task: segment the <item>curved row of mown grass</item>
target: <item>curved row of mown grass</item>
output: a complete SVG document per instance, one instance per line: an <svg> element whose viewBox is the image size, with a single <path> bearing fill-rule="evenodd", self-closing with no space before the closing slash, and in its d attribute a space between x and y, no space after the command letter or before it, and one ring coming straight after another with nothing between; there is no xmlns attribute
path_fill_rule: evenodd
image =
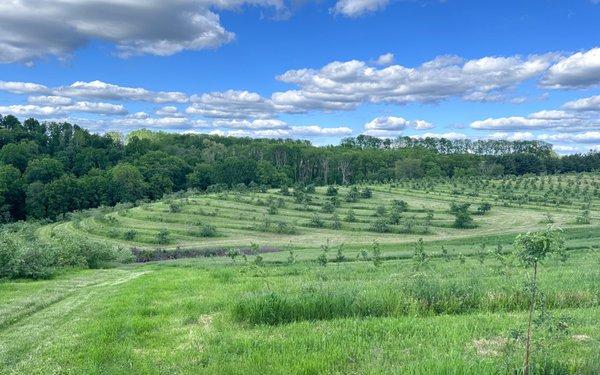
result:
<svg viewBox="0 0 600 375"><path fill-rule="evenodd" d="M551 213L556 224L565 227L574 227L574 218L578 209L576 205L553 207L526 204L521 207L500 205L492 193L479 192L477 196L452 194L452 183L440 180L434 189L422 187L418 180L397 184L372 185L373 198L362 198L355 202L346 202L344 198L350 187L341 187L337 196L340 205L332 213L323 211L323 207L330 198L322 187L311 194L309 203L298 203L292 195L284 195L275 189L265 193L250 191L177 196L153 203L145 203L135 207L94 214L67 225L63 223L53 226L49 231L76 231L125 246L170 248L181 247L224 247L247 246L252 242L264 245L294 248L318 248L328 240L333 245L346 244L352 248L367 246L374 240L380 242L384 250L393 252L395 245L415 243L421 237L432 245L441 241L476 239L489 243L485 238L495 239L500 232L512 238L503 239L500 243L509 244L516 233L545 227L547 212ZM492 211L482 216L474 216L477 229L452 229L453 218L448 212L449 203L454 201L472 203L472 211L482 202L493 203ZM382 205L389 215L394 199L408 202L408 210L402 213L400 224L389 224L389 233L379 233L372 228L379 219L375 211ZM157 242L157 233L168 230L168 241ZM214 227L217 231L206 237L201 229L206 225ZM465 192L472 188L472 181L460 184ZM316 227L312 221L316 215L322 222L322 227ZM350 222L347 217L350 210L356 218ZM334 229L336 215L340 228ZM426 224L429 211L434 215ZM468 253L473 251L466 249L459 252Z"/></svg>

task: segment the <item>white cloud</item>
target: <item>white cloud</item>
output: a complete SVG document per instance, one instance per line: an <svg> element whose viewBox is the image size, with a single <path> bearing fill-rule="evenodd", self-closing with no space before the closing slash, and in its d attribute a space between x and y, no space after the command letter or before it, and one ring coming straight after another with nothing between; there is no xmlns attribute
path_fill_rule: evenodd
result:
<svg viewBox="0 0 600 375"><path fill-rule="evenodd" d="M90 102L85 101L81 102L77 102L71 105L59 107L66 112L83 112L100 114L115 115L122 115L127 114L127 110L121 105L114 104L108 103L104 103Z"/></svg>
<svg viewBox="0 0 600 375"><path fill-rule="evenodd" d="M6 114L10 114L23 117L34 116L44 117L61 115L69 113L81 112L90 113L110 115L123 115L127 113L127 110L121 105L117 105L109 103L83 102L77 102L66 105L35 105L31 104L23 105L0 106L0 113Z"/></svg>
<svg viewBox="0 0 600 375"><path fill-rule="evenodd" d="M331 10L332 13L337 14L343 15L349 17L358 17L368 13L384 9L388 4L390 0L338 0L335 5Z"/></svg>
<svg viewBox="0 0 600 375"><path fill-rule="evenodd" d="M376 61L375 63L378 65L380 65L384 66L392 64L394 61L394 54L390 53L385 53L387 54L380 55Z"/></svg>
<svg viewBox="0 0 600 375"><path fill-rule="evenodd" d="M72 103L72 99L67 97L57 96L49 95L51 96L31 96L27 98L29 104L44 105L55 106L68 105Z"/></svg>
<svg viewBox="0 0 600 375"><path fill-rule="evenodd" d="M512 133L502 132L497 132L488 136L489 139L501 140L514 141L518 141L533 140L536 138L534 134L530 132L516 132Z"/></svg>
<svg viewBox="0 0 600 375"><path fill-rule="evenodd" d="M155 111L155 114L162 117L185 117L185 114L181 113L177 107L173 106L164 106Z"/></svg>
<svg viewBox="0 0 600 375"><path fill-rule="evenodd" d="M402 131L410 127L417 130L424 130L433 128L433 125L424 120L417 120L409 121L401 117L387 116L389 117L378 117L369 122L364 125L365 130L364 134L383 138L391 138L396 137L402 134Z"/></svg>
<svg viewBox="0 0 600 375"><path fill-rule="evenodd" d="M578 52L562 59L550 67L546 75L540 83L545 87L557 89L588 87L600 83L600 48L593 48L585 52Z"/></svg>
<svg viewBox="0 0 600 375"><path fill-rule="evenodd" d="M241 119L245 118L270 117L276 112L276 108L271 101L260 96L258 93L246 91L229 90L224 92L215 92L199 95L192 95L191 100L192 104L186 110L187 113L193 115L199 115L212 118Z"/></svg>
<svg viewBox="0 0 600 375"><path fill-rule="evenodd" d="M230 120L217 120L213 122L213 126L218 127L223 127L233 129L250 129L254 130L279 129L287 129L289 125L285 122L277 119L256 119L251 121L247 120L232 119Z"/></svg>
<svg viewBox="0 0 600 375"><path fill-rule="evenodd" d="M144 101L159 103L169 103L173 102L182 103L186 102L189 98L184 93L178 92L165 92L163 91L155 92L142 88L121 86L97 80L89 82L79 81L75 82L69 86L64 86L56 88L52 90L55 94L67 97L87 98L94 99L117 100Z"/></svg>
<svg viewBox="0 0 600 375"><path fill-rule="evenodd" d="M40 94L49 93L49 90L46 86L34 83L26 82L20 82L0 81L0 90L16 94Z"/></svg>
<svg viewBox="0 0 600 375"><path fill-rule="evenodd" d="M563 107L570 110L581 111L600 111L600 95L592 96L591 97L583 98L565 103Z"/></svg>
<svg viewBox="0 0 600 375"><path fill-rule="evenodd" d="M346 136L352 134L352 129L345 127L323 127L316 125L311 125L307 126L291 126L291 133L296 136L320 137L325 136Z"/></svg>
<svg viewBox="0 0 600 375"><path fill-rule="evenodd" d="M308 69L290 70L277 77L280 81L297 85L299 89L276 93L272 95L273 103L299 107L305 109L351 109L364 102L378 103L382 102L402 104L413 102L433 102L455 97L472 100L504 99L498 93L539 75L547 69L555 58L553 54L527 56L525 59L519 56L505 57L486 57L479 59L465 61L454 56L441 56L415 68L393 65L383 68L375 68L362 61L333 62L319 69Z"/></svg>
<svg viewBox="0 0 600 375"><path fill-rule="evenodd" d="M279 0L178 0L174 1L154 0L135 1L131 0L104 0L88 1L66 0L58 1L36 0L5 0L0 3L0 62L29 62L47 56L54 56L62 59L67 58L77 49L82 47L94 40L98 40L114 44L118 55L122 57L144 54L161 55L171 55L184 50L199 50L218 47L234 39L234 34L223 27L215 10L238 8L246 4L271 7L280 10L284 4Z"/></svg>
<svg viewBox="0 0 600 375"><path fill-rule="evenodd" d="M50 106L24 105L10 105L8 106L0 106L0 113L5 114L3 115L9 114L20 117L37 116L43 117L59 115L65 113L60 107Z"/></svg>

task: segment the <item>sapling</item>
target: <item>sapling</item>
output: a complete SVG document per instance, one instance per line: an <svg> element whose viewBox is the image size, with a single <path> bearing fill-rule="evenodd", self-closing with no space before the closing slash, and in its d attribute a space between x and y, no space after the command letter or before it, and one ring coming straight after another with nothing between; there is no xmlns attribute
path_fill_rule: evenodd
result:
<svg viewBox="0 0 600 375"><path fill-rule="evenodd" d="M560 230L554 228L550 226L543 231L533 232L518 235L515 241L515 255L528 267L533 268L533 275L531 279L531 287L529 288L531 293L531 298L529 310L527 334L525 346L524 375L529 375L530 359L530 349L532 333L532 319L535 308L535 303L537 291L537 284L538 264L546 258L550 253L557 253L561 254L564 250L564 240Z"/></svg>
<svg viewBox="0 0 600 375"><path fill-rule="evenodd" d="M343 248L344 244L340 244L338 247L337 251L336 258L335 257L336 262L341 262L345 261L346 258L344 254L343 253Z"/></svg>
<svg viewBox="0 0 600 375"><path fill-rule="evenodd" d="M380 266L382 262L381 251L379 244L377 240L374 240L372 245L373 259L373 263L376 267Z"/></svg>
<svg viewBox="0 0 600 375"><path fill-rule="evenodd" d="M287 260L289 264L294 264L296 260L295 255L293 251L294 250L289 250L289 254Z"/></svg>
<svg viewBox="0 0 600 375"><path fill-rule="evenodd" d="M235 260L238 255L239 257L239 251L236 249L231 249L230 251L229 249L228 255L232 260L233 263L235 263Z"/></svg>
<svg viewBox="0 0 600 375"><path fill-rule="evenodd" d="M424 247L424 243L422 238L420 238L417 243L415 249L415 251L413 257L414 262L415 260L415 265L417 269L426 264L428 260L428 257L425 251Z"/></svg>

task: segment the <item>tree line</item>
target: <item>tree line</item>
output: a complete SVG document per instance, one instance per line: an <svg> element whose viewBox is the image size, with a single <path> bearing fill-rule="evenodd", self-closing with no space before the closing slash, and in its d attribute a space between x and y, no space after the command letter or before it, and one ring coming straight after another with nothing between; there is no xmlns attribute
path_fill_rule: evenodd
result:
<svg viewBox="0 0 600 375"><path fill-rule="evenodd" d="M383 140L365 135L345 139L337 146L317 147L304 140L237 138L203 134L183 134L137 130L124 137L120 133L95 134L76 125L56 122L42 123L32 117L22 122L12 115L0 117L0 222L28 219L56 219L66 212L125 202L160 198L165 194L186 189L229 188L240 184L273 187L291 186L297 184L348 184L367 181L380 182L406 178L468 176L491 176L593 171L600 169L600 153L594 153L557 157L548 143L533 141L521 142L399 138L395 140Z"/></svg>

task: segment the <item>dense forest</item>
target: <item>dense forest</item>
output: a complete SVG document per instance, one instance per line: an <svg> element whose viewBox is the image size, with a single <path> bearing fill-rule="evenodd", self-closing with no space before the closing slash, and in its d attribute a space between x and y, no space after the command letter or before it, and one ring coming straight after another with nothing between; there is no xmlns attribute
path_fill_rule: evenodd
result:
<svg viewBox="0 0 600 375"><path fill-rule="evenodd" d="M21 123L15 116L0 117L0 217L3 222L26 219L55 219L70 211L139 200L161 198L163 194L190 188L202 190L230 187L240 184L276 187L298 184L345 184L367 181L385 181L402 178L486 175L491 176L510 174L580 172L600 169L600 153L558 157L547 143L532 141L511 142L490 140L480 141L401 137L392 141L363 135L345 139L338 146L316 147L306 140L238 138L199 134L178 134L140 130L129 133L126 138L117 133L93 134L79 126L66 123L42 123L32 118Z"/></svg>

